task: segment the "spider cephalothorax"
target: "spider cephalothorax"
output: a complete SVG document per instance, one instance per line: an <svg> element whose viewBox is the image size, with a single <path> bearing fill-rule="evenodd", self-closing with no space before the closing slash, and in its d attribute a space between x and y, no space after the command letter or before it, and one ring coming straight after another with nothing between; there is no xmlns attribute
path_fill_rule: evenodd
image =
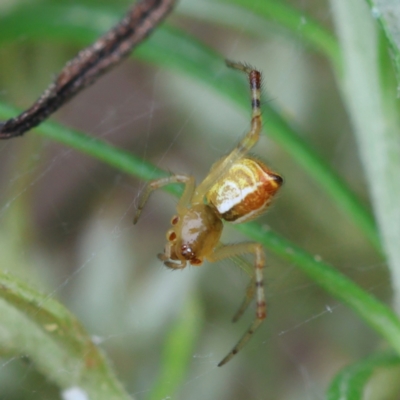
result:
<svg viewBox="0 0 400 400"><path fill-rule="evenodd" d="M182 183L186 186L177 206L177 213L171 220L172 227L167 232L167 241L164 252L158 256L170 269L183 269L189 263L195 266L201 265L205 259L211 262L251 252L255 257L255 268L243 303L232 320L237 321L255 296L256 298L256 317L246 332L230 352L218 365L221 366L230 360L244 345L266 317L266 307L263 283L263 269L265 265L265 254L261 244L254 242L223 245L219 242L223 227L222 219L233 223L240 223L252 220L264 212L283 183L282 177L274 172L261 161L247 154L258 141L261 129L260 91L261 75L258 71L240 63L227 61L228 66L243 71L248 74L252 96L252 112L251 129L231 152L213 165L207 177L197 186L193 177L185 175L173 175L150 182L142 196L134 219L136 223L151 191L171 183Z"/></svg>
<svg viewBox="0 0 400 400"><path fill-rule="evenodd" d="M173 216L172 221L173 226L167 233L167 242L164 253L158 256L164 262L166 266L175 269L184 268L188 262L192 265L201 265L203 261L219 242L223 227L222 221L216 211L210 206L206 204L194 204L193 206L183 209L180 215Z"/></svg>

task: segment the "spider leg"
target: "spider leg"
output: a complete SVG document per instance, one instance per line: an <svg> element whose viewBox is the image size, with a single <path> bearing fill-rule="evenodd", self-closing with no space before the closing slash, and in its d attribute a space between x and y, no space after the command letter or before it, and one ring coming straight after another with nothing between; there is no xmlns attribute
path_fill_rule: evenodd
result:
<svg viewBox="0 0 400 400"><path fill-rule="evenodd" d="M253 68L241 63L226 60L226 64L228 67L242 71L248 75L251 92L251 106L252 110L251 129L239 143L235 149L231 152L232 156L237 153L239 158L243 156L256 144L259 139L260 132L262 128L261 105L261 73Z"/></svg>
<svg viewBox="0 0 400 400"><path fill-rule="evenodd" d="M255 268L254 277L250 283L254 282L255 289L251 289L250 291L248 287L246 298L235 317L240 317L245 309L246 309L251 300L249 293L253 290L255 290L256 300L256 315L253 321L247 330L230 352L229 352L217 366L221 366L225 364L236 354L240 351L258 328L266 317L266 306L264 288L263 269L265 265L265 254L262 246L258 243L254 243L241 243L220 247L215 250L214 253L207 257L208 260L215 261L245 253L253 253L255 256Z"/></svg>
<svg viewBox="0 0 400 400"><path fill-rule="evenodd" d="M184 206L185 207L190 201L193 195L195 183L194 177L186 175L172 175L170 176L151 181L148 184L143 191L141 196L139 202L133 221L134 224L136 224L140 216L142 211L152 192L155 190L172 183L185 183L185 189L178 203L177 208L179 214Z"/></svg>
<svg viewBox="0 0 400 400"><path fill-rule="evenodd" d="M165 253L162 253L158 254L158 256L159 260L163 261L164 265L169 268L172 269L183 269L186 267L187 263L186 261L180 260L172 261L171 258L171 245L168 243L165 250Z"/></svg>
<svg viewBox="0 0 400 400"><path fill-rule="evenodd" d="M231 260L239 267L250 276L250 280L246 290L246 294L244 299L241 305L237 311L232 318L232 322L234 323L238 321L244 313L254 298L256 290L254 270L254 266L249 263L248 260L241 256L238 255L234 256L230 256L230 260ZM217 248L227 246L220 242Z"/></svg>
<svg viewBox="0 0 400 400"><path fill-rule="evenodd" d="M219 362L218 366L220 367L227 363L229 361L241 350L261 324L265 318L265 314L264 317L261 317L257 316L249 327L248 329L231 351ZM265 309L265 304L264 307ZM257 312L258 315L258 310ZM258 309L258 305L257 308Z"/></svg>
<svg viewBox="0 0 400 400"><path fill-rule="evenodd" d="M212 172L199 184L195 191L193 198L193 203L201 203L206 193L223 174L227 172L236 161L245 156L258 141L262 127L261 105L261 73L254 69L241 63L238 63L226 60L226 63L228 67L245 72L248 76L251 92L251 106L252 110L251 127L249 131L245 136L231 152L218 163L214 165Z"/></svg>
<svg viewBox="0 0 400 400"><path fill-rule="evenodd" d="M244 313L250 304L254 297L256 292L256 288L255 275L253 275L250 281L246 290L246 296L238 310L233 317L232 320L233 323L237 322L241 317Z"/></svg>

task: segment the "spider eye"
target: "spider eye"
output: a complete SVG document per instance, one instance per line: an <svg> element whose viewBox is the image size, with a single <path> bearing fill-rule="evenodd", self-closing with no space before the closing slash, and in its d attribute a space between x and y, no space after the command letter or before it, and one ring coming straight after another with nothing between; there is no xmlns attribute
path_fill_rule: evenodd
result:
<svg viewBox="0 0 400 400"><path fill-rule="evenodd" d="M171 220L171 224L174 225L176 225L179 221L179 217L177 216L173 216Z"/></svg>
<svg viewBox="0 0 400 400"><path fill-rule="evenodd" d="M175 232L176 231L170 230L168 231L166 236L168 241L173 242L176 238L177 236Z"/></svg>

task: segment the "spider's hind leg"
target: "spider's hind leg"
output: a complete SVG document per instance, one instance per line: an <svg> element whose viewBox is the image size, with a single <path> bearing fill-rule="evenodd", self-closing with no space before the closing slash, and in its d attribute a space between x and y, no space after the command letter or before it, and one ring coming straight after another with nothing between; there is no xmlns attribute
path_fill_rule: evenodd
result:
<svg viewBox="0 0 400 400"><path fill-rule="evenodd" d="M250 281L246 290L246 294L244 299L241 305L237 311L234 315L232 319L233 324L234 323L238 321L244 313L254 298L256 291L256 285L255 276L253 275Z"/></svg>
<svg viewBox="0 0 400 400"><path fill-rule="evenodd" d="M254 282L254 287L256 299L256 314L254 319L247 330L237 343L218 365L221 366L225 364L236 354L242 349L266 317L266 306L264 288L263 269L265 265L265 254L262 245L254 242L248 243L239 243L232 245L227 245L216 249L213 254L207 257L209 261L215 261L247 253L253 253L255 256L255 264L254 277L250 283ZM248 288L247 291L245 301L235 316L240 317L250 303L251 299L249 295L253 289Z"/></svg>

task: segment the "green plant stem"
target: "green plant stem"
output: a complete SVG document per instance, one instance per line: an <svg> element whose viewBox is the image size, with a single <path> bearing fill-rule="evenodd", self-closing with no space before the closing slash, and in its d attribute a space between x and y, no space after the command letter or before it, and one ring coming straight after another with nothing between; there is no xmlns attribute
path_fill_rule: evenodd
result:
<svg viewBox="0 0 400 400"><path fill-rule="evenodd" d="M398 1L388 0L366 0L370 7L371 13L377 20L385 33L391 52L391 56L396 69L397 81L400 82L400 33L399 29L400 17L400 4Z"/></svg>
<svg viewBox="0 0 400 400"><path fill-rule="evenodd" d="M388 368L400 365L400 360L399 356L392 353L386 352L387 353L375 354L346 367L341 370L333 380L327 392L326 400L363 400L366 386L372 374L379 368L385 367Z"/></svg>
<svg viewBox="0 0 400 400"><path fill-rule="evenodd" d="M340 52L338 44L334 36L311 18L293 7L287 5L281 1L271 0L258 1L240 0L217 0L220 2L236 5L270 21L274 22L287 29L295 39L298 39L306 45L310 46L318 52L324 55L328 59L335 70L339 70L341 66ZM211 8L213 2L209 2Z"/></svg>
<svg viewBox="0 0 400 400"><path fill-rule="evenodd" d="M396 84L391 64L386 52L379 52L379 38L376 25L365 2L361 0L332 0L331 3L335 22L343 53L343 68L342 83L343 91L357 140L361 158L368 182L374 209L392 277L395 307L400 314L400 209L399 205L400 193L400 153L399 149L400 131L399 111Z"/></svg>
<svg viewBox="0 0 400 400"><path fill-rule="evenodd" d="M198 299L195 294L191 294L187 302L183 305L183 309L174 325L167 336L163 349L160 372L159 376L148 397L149 400L154 400L165 399L169 397L173 397L182 385L188 370L188 365L193 354L194 345L197 339L199 331L201 330L202 312Z"/></svg>
<svg viewBox="0 0 400 400"><path fill-rule="evenodd" d="M273 232L264 230L258 223L242 224L234 226L253 240L260 242L266 247L284 259L294 264L321 286L334 296L348 305L377 332L390 343L393 348L400 354L400 322L390 309L363 290L332 267L309 254ZM53 123L45 122L37 128L38 133L91 156L95 157L112 166L145 180L157 178L167 174L146 162L139 159L126 151L118 149L96 138L91 138L81 133L75 132L59 126ZM181 187L170 185L167 190L179 196ZM4 115L4 107L0 107L0 115Z"/></svg>
<svg viewBox="0 0 400 400"><path fill-rule="evenodd" d="M125 400L132 399L124 390L112 371L100 349L95 346L89 336L75 317L57 301L37 291L20 281L16 277L0 271L0 310L1 314L0 347L5 351L16 354L23 353L33 359L37 369L61 388L66 389L77 387L90 398L102 400Z"/></svg>
<svg viewBox="0 0 400 400"><path fill-rule="evenodd" d="M328 264L306 252L275 233L264 229L259 224L253 223L250 223L236 226L237 229L255 241L262 243L265 247L272 251L280 257L288 261L300 269L319 285L329 292L336 298L342 301L355 311L365 322L389 342L396 352L400 355L400 321L396 316L392 310L369 294Z"/></svg>

